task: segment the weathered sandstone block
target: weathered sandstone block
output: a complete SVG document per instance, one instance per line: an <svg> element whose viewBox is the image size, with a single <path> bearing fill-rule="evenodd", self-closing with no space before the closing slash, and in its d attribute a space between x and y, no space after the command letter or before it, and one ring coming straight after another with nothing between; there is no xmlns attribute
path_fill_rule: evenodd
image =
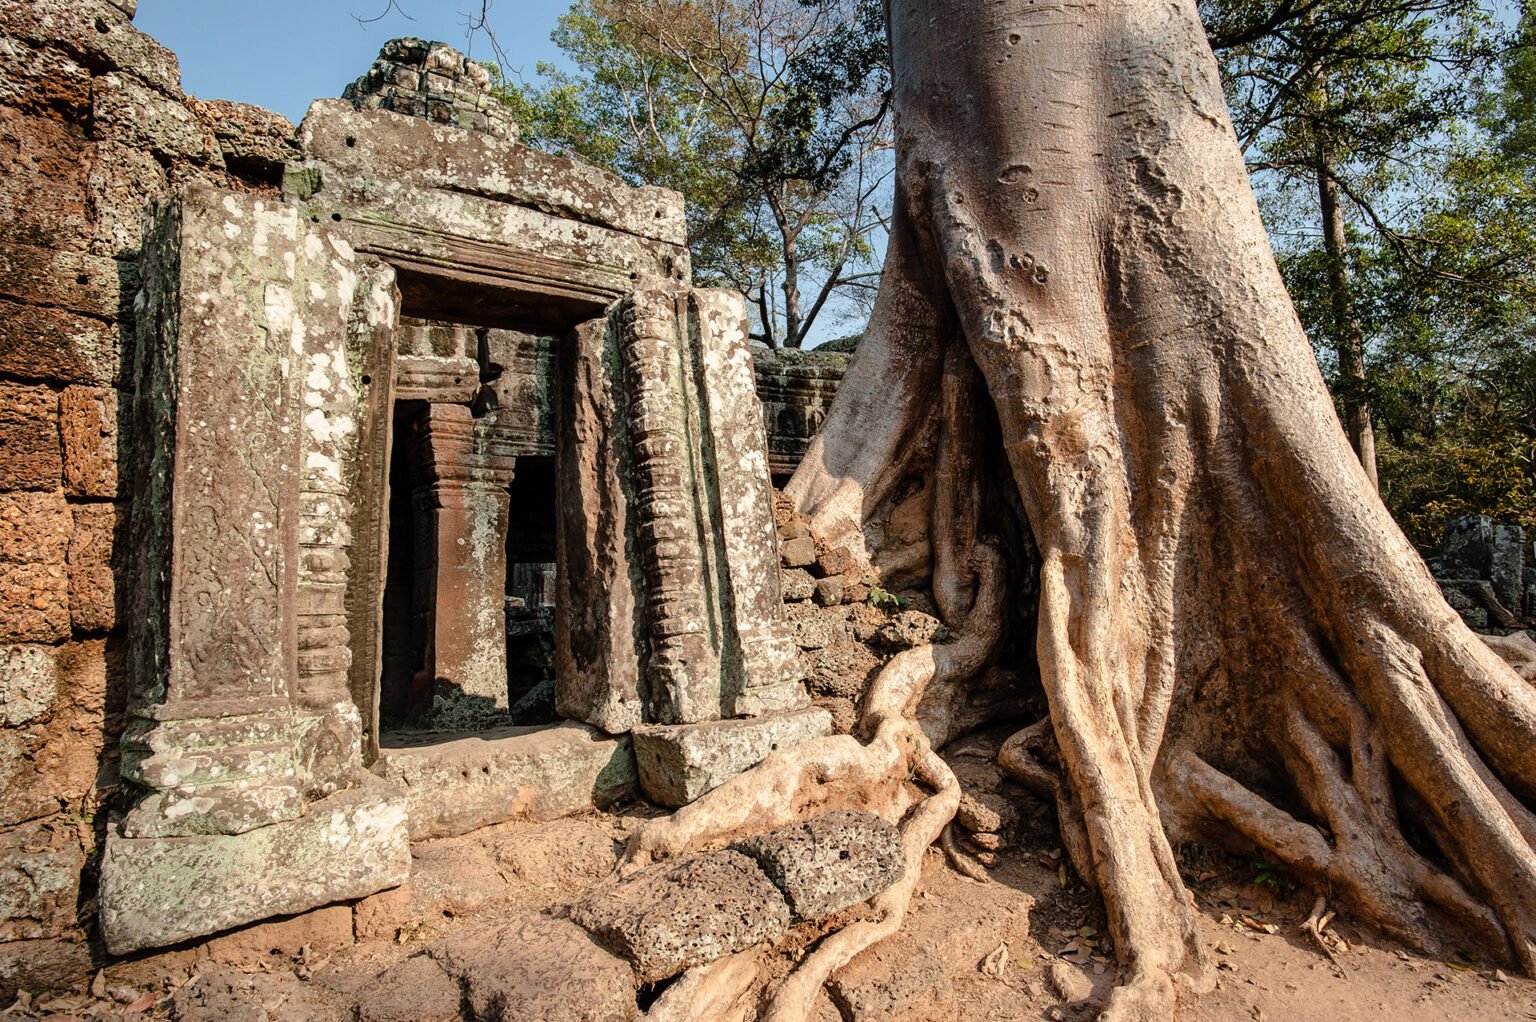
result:
<svg viewBox="0 0 1536 1022"><path fill-rule="evenodd" d="M783 894L797 920L817 919L864 901L893 884L903 872L904 858L898 830L872 814L840 810L817 815L802 823L745 839L732 846L753 858Z"/></svg>
<svg viewBox="0 0 1536 1022"><path fill-rule="evenodd" d="M175 943L272 916L297 913L332 902L360 898L407 880L410 857L405 798L381 782L340 792L310 806L301 817L234 835L191 836L166 839L109 838L101 867L101 927L108 949L115 954Z"/></svg>
<svg viewBox="0 0 1536 1022"><path fill-rule="evenodd" d="M55 392L46 387L0 382L0 490L55 490L61 485L63 471L58 426L58 401Z"/></svg>
<svg viewBox="0 0 1536 1022"><path fill-rule="evenodd" d="M117 391L103 388L75 386L64 389L60 397L60 425L65 487L70 496L109 498L117 495Z"/></svg>
<svg viewBox="0 0 1536 1022"><path fill-rule="evenodd" d="M647 797L665 806L682 806L767 757L773 752L831 732L831 715L820 707L808 706L802 709L759 717L741 718L684 725L641 725L632 732L640 783Z"/></svg>
<svg viewBox="0 0 1536 1022"><path fill-rule="evenodd" d="M461 834L510 819L549 820L609 804L634 791L635 780L633 758L628 737L611 738L581 725L567 724L548 728L506 728L467 735L458 741L423 740L422 745L386 748L375 770L408 793L410 835L417 840Z"/></svg>
<svg viewBox="0 0 1536 1022"><path fill-rule="evenodd" d="M631 961L640 982L654 982L782 935L790 926L790 913L781 894L752 858L731 849L694 857L676 865L646 871L626 881L593 893L571 911L571 920L591 933L599 942Z"/></svg>

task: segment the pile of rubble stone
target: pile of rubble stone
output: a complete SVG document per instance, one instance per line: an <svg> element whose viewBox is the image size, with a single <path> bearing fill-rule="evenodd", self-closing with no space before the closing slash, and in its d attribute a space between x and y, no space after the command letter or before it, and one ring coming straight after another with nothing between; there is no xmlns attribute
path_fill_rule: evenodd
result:
<svg viewBox="0 0 1536 1022"><path fill-rule="evenodd" d="M857 719L857 704L876 673L892 655L904 649L925 645L943 638L943 629L926 592L887 592L874 575L864 573L846 546L833 544L814 534L805 518L797 513L788 499L779 494L775 501L775 519L780 535L782 598L807 670L807 684L815 703L831 712L835 733L850 733Z"/></svg>

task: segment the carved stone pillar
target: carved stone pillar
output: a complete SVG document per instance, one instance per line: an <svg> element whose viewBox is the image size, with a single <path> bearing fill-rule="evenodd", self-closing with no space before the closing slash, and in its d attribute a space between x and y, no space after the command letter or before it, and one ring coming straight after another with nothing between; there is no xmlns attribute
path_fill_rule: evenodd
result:
<svg viewBox="0 0 1536 1022"><path fill-rule="evenodd" d="M424 671L432 683L433 703L429 716L434 727L475 727L509 709L505 646L505 549L509 494L516 459L490 420L473 418L469 406L431 403L418 426L420 482L414 497L416 518L417 620L423 635Z"/></svg>
<svg viewBox="0 0 1536 1022"><path fill-rule="evenodd" d="M410 865L402 796L361 771L359 715L347 691L348 643L345 613L349 496L343 465L354 458L363 380L354 370L358 350L390 341L397 301L393 271L311 225L295 206L194 186L157 216L143 253L130 463L142 486L132 517L135 600L142 613L130 653L135 686L122 745L122 776L140 790L134 807L108 830L101 875L102 932L113 954L171 943L266 917L368 894L403 881Z"/></svg>
<svg viewBox="0 0 1536 1022"><path fill-rule="evenodd" d="M557 708L613 731L647 723L681 725L801 709L807 704L801 663L784 621L760 406L755 395L741 297L730 292L660 288L638 291L614 307L607 319L574 330L561 355L557 420L561 509L562 603L557 610Z"/></svg>

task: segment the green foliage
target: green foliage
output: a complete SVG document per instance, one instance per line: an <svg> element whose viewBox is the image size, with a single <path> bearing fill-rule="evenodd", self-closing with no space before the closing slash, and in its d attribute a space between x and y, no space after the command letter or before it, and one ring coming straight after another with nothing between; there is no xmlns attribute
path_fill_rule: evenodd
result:
<svg viewBox="0 0 1536 1022"><path fill-rule="evenodd" d="M579 0L561 20L553 37L576 71L540 64L537 82L499 83L527 144L609 168L630 183L666 186L685 195L694 277L701 283L731 286L753 298L762 339L799 347L816 319L841 297L871 298L878 275L871 235L882 227L884 186L890 170L888 65L879 0Z"/></svg>
<svg viewBox="0 0 1536 1022"><path fill-rule="evenodd" d="M1271 862L1259 857L1251 862L1254 873L1252 883L1257 886L1266 886L1276 891L1288 892L1294 888L1294 882L1290 877L1284 864Z"/></svg>
<svg viewBox="0 0 1536 1022"><path fill-rule="evenodd" d="M893 610L903 610L908 604L907 599L896 594L891 593L872 580L869 581L870 589L866 601L867 605L876 608L887 608Z"/></svg>
<svg viewBox="0 0 1536 1022"><path fill-rule="evenodd" d="M686 216L696 279L703 284L731 283L736 267L759 265L773 258L773 241L753 218L748 196L731 166L740 150L731 128L709 104L699 100L684 62L646 48L623 24L600 15L590 3L581 2L560 18L552 38L578 70L572 74L542 61L538 66L539 85L498 80L499 92L520 127L520 140L531 146L578 159L612 171L632 185L651 184L678 190L687 198Z"/></svg>
<svg viewBox="0 0 1536 1022"><path fill-rule="evenodd" d="M1446 517L1473 512L1536 525L1536 219L1533 161L1536 156L1536 59L1529 16L1513 34L1500 27L1499 11L1469 0L1328 0L1312 5L1241 0L1209 0L1201 6L1223 67L1229 99L1286 281L1341 411L1352 401L1366 404L1374 417L1382 497L1412 539L1426 549L1438 544ZM1347 220L1339 274L1325 242L1318 195L1324 177L1335 181ZM1364 371L1353 379L1339 360L1353 330Z"/></svg>

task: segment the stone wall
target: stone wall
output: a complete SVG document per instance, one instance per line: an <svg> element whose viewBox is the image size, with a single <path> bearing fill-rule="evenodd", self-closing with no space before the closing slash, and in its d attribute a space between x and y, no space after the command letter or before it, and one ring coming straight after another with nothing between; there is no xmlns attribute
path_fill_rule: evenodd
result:
<svg viewBox="0 0 1536 1022"><path fill-rule="evenodd" d="M126 700L125 635L136 623L124 618L121 570L127 508L144 482L133 469L119 426L133 401L126 372L144 202L186 182L203 181L242 191L275 191L280 166L293 153L293 126L275 114L239 104L196 101L182 94L177 57L131 25L134 0L0 0L0 147L7 170L0 185L0 366L0 1003L10 1004L16 990L79 981L89 967L90 871L119 772L115 756Z"/></svg>
<svg viewBox="0 0 1536 1022"><path fill-rule="evenodd" d="M821 425L852 356L840 351L777 349L753 347L753 355L757 392L763 407L770 469L776 484L782 485L804 456Z"/></svg>
<svg viewBox="0 0 1536 1022"><path fill-rule="evenodd" d="M1448 520L1440 554L1428 560L1429 566L1450 605L1476 631L1503 630L1520 627L1536 616L1536 561L1528 532L1517 524L1497 523L1487 516L1461 516Z"/></svg>

